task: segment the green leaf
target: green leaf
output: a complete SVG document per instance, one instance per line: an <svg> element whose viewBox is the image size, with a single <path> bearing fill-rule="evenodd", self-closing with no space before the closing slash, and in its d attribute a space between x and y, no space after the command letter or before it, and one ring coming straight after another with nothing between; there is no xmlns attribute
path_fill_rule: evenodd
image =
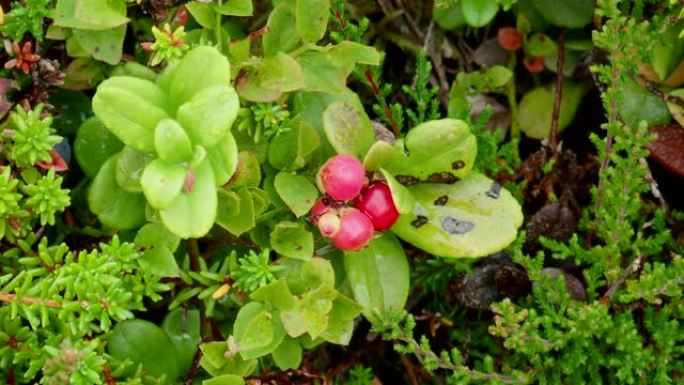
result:
<svg viewBox="0 0 684 385"><path fill-rule="evenodd" d="M269 14L267 25L269 29L269 33L265 34L263 38L263 45L264 57L272 56L280 52L288 53L296 48L300 40L296 21L295 12L292 6L283 2L274 7L273 11Z"/></svg>
<svg viewBox="0 0 684 385"><path fill-rule="evenodd" d="M126 191L136 193L142 191L141 178L146 167L153 159L152 155L143 153L129 146L125 146L121 152L117 155L116 168L116 179L119 186Z"/></svg>
<svg viewBox="0 0 684 385"><path fill-rule="evenodd" d="M216 217L217 209L217 191L215 185L215 178L209 161L206 159L195 169L195 181L191 193L183 192L178 195L168 208L160 210L160 215L163 222L172 232L182 238L201 237L207 234L212 226Z"/></svg>
<svg viewBox="0 0 684 385"><path fill-rule="evenodd" d="M347 89L346 84L346 80L354 67L350 65L337 65L327 52L309 50L296 57L303 71L306 81L306 91L334 93L336 94L343 93Z"/></svg>
<svg viewBox="0 0 684 385"><path fill-rule="evenodd" d="M220 139L217 145L208 150L207 155L213 169L217 186L225 185L235 173L237 169L239 160L238 155L238 148L233 136L230 132Z"/></svg>
<svg viewBox="0 0 684 385"><path fill-rule="evenodd" d="M443 30L454 30L466 25L466 21L464 17L461 5L457 2L451 2L444 6L441 7L433 6L432 17L435 23Z"/></svg>
<svg viewBox="0 0 684 385"><path fill-rule="evenodd" d="M423 123L413 128L406 136L403 145L400 140L394 146L382 141L375 142L364 158L364 164L369 171L376 171L383 168L395 176L398 181L407 184L414 184L420 181L428 181L452 183L468 174L472 168L477 152L477 144L475 136L471 133L468 124L460 120L452 119L442 119Z"/></svg>
<svg viewBox="0 0 684 385"><path fill-rule="evenodd" d="M535 33L528 37L525 43L525 51L529 56L534 57L545 56L550 55L557 51L556 43L544 33Z"/></svg>
<svg viewBox="0 0 684 385"><path fill-rule="evenodd" d="M209 149L228 133L237 116L239 108L239 101L236 91L231 87L218 85L213 87L206 88L195 93L193 97L179 107L176 118L186 131L193 144L202 146Z"/></svg>
<svg viewBox="0 0 684 385"><path fill-rule="evenodd" d="M489 24L499 10L499 2L496 0L460 0L462 13L465 20L470 26L478 28Z"/></svg>
<svg viewBox="0 0 684 385"><path fill-rule="evenodd" d="M135 319L120 322L114 327L108 338L107 349L108 353L118 360L130 360L136 365L141 365L148 374L156 378L166 377L167 381L174 381L179 375L179 367L174 344L163 330L151 322Z"/></svg>
<svg viewBox="0 0 684 385"><path fill-rule="evenodd" d="M225 374L203 381L201 385L244 385L244 380L241 376L232 374Z"/></svg>
<svg viewBox="0 0 684 385"><path fill-rule="evenodd" d="M142 152L154 153L154 129L161 120L169 118L166 110L168 102L166 94L152 82L139 78L119 76L107 79L99 85L96 93L93 98L92 106L96 115L112 133L124 143Z"/></svg>
<svg viewBox="0 0 684 385"><path fill-rule="evenodd" d="M649 126L667 123L671 120L671 116L667 107L667 103L661 97L654 94L638 84L632 79L625 79L622 84L621 100L619 100L619 111L626 124L632 127L636 127L644 119Z"/></svg>
<svg viewBox="0 0 684 385"><path fill-rule="evenodd" d="M187 9L196 21L203 27L212 30L216 28L216 16L213 4L206 3L197 1L191 1L185 5Z"/></svg>
<svg viewBox="0 0 684 385"><path fill-rule="evenodd" d="M287 310L291 310L296 304L294 295L291 293L286 280L282 277L281 279L259 288L250 295L250 298L255 301L264 302L282 311Z"/></svg>
<svg viewBox="0 0 684 385"><path fill-rule="evenodd" d="M258 186L261 181L261 166L257 156L251 149L246 151L243 151L238 154L237 164L237 168L234 174L229 181L228 187L235 188L250 186Z"/></svg>
<svg viewBox="0 0 684 385"><path fill-rule="evenodd" d="M302 347L296 339L286 337L274 352L272 352L272 357L279 369L284 371L290 369L297 369L301 363L302 357Z"/></svg>
<svg viewBox="0 0 684 385"><path fill-rule="evenodd" d="M254 227L256 223L253 203L251 195L248 189L243 187L237 190L237 192L223 189L218 189L218 209L216 219L216 223L233 234L238 236Z"/></svg>
<svg viewBox="0 0 684 385"><path fill-rule="evenodd" d="M246 376L253 372L256 368L257 360L243 360L239 354L227 355L228 345L225 341L218 341L201 344L200 349L203 353L200 362L202 368L206 370L210 375L215 377L229 374L234 375Z"/></svg>
<svg viewBox="0 0 684 385"><path fill-rule="evenodd" d="M76 29L72 30L72 37L76 39L81 48L88 52L92 57L96 59L112 65L118 64L121 60L124 40L126 31L126 26L122 25L111 29L101 30L80 30Z"/></svg>
<svg viewBox="0 0 684 385"><path fill-rule="evenodd" d="M336 290L331 286L324 285L308 292L303 297L292 310L284 311L281 314L281 319L287 332L290 337L298 337L307 332L313 340L321 335L327 327L329 318L328 314L332 308L332 302L335 298L337 294Z"/></svg>
<svg viewBox="0 0 684 385"><path fill-rule="evenodd" d="M193 157L193 151L191 142L184 129L174 119L166 119L159 122L156 127L154 133L155 149L160 158L164 161L170 163L188 162Z"/></svg>
<svg viewBox="0 0 684 385"><path fill-rule="evenodd" d="M332 62L337 65L344 66L352 66L357 63L371 65L380 65L380 53L373 47L350 41L344 41L334 46L328 48L329 56Z"/></svg>
<svg viewBox="0 0 684 385"><path fill-rule="evenodd" d="M339 293L333 302L333 307L329 314L329 320L327 330L321 335L325 340L329 342L341 345L348 345L351 340L353 333L355 324L354 320L361 313L362 307L351 299Z"/></svg>
<svg viewBox="0 0 684 385"><path fill-rule="evenodd" d="M355 299L362 307L366 318L371 319L373 309L383 312L402 309L408 297L409 287L409 266L403 248L395 236L389 233L383 233L380 237L375 237L367 247L357 252L346 252L344 258L344 268Z"/></svg>
<svg viewBox="0 0 684 385"><path fill-rule="evenodd" d="M122 229L132 229L138 227L145 222L145 199L143 194L135 193L130 193L120 188L116 181L116 156L112 156L105 162L95 178L88 192L88 203L91 211L97 215L99 220L104 224L110 227Z"/></svg>
<svg viewBox="0 0 684 385"><path fill-rule="evenodd" d="M135 246L143 249L143 256L140 260L141 264L147 272L163 277L177 277L179 268L173 253L178 246L180 240L176 235L172 233L161 223L148 223L137 232L135 239Z"/></svg>
<svg viewBox="0 0 684 385"><path fill-rule="evenodd" d="M127 23L126 12L126 5L125 0L58 0L52 17L56 26L78 29L99 30L104 30L120 26Z"/></svg>
<svg viewBox="0 0 684 385"><path fill-rule="evenodd" d="M471 173L468 177L452 185L442 184L421 184L408 188L416 200L412 214L402 214L392 229L400 238L434 255L453 258L469 258L485 256L503 249L516 238L518 227L522 224L523 218L520 205L511 194L497 183L478 173Z"/></svg>
<svg viewBox="0 0 684 385"><path fill-rule="evenodd" d="M553 24L560 27L577 28L584 27L592 21L594 14L595 4L595 0L531 0L535 10L547 20Z"/></svg>
<svg viewBox="0 0 684 385"><path fill-rule="evenodd" d="M390 189L392 195L392 199L398 212L402 214L406 214L412 212L415 202L414 198L408 189L397 181L390 173L383 169L380 170Z"/></svg>
<svg viewBox="0 0 684 385"><path fill-rule="evenodd" d="M234 323L233 334L235 341L241 352L266 346L272 342L274 337L272 314L266 310L263 304L256 302L252 302L242 307L238 313Z"/></svg>
<svg viewBox="0 0 684 385"><path fill-rule="evenodd" d="M296 119L290 123L292 127L289 131L281 133L272 139L269 145L268 152L268 159L272 166L279 170L296 170L306 166L314 152L320 147L320 138L317 132L305 121Z"/></svg>
<svg viewBox="0 0 684 385"><path fill-rule="evenodd" d="M122 150L124 145L121 141L116 138L104 125L100 120L95 117L91 117L80 126L74 143L74 155L79 165L88 177L93 178L97 175L98 171L105 161Z"/></svg>
<svg viewBox="0 0 684 385"><path fill-rule="evenodd" d="M519 121L521 130L529 137L537 139L542 139L548 137L551 128L552 114L555 97L555 85L547 85L549 86L538 87L533 89L524 95L519 105ZM560 132L571 123L582 99L585 89L581 84L567 80L563 84L561 104L558 126Z"/></svg>
<svg viewBox="0 0 684 385"><path fill-rule="evenodd" d="M297 28L302 39L305 44L313 44L322 39L326 32L330 10L330 0L296 0L296 18Z"/></svg>
<svg viewBox="0 0 684 385"><path fill-rule="evenodd" d="M172 109L175 109L201 92L212 87L227 86L231 85L231 77L230 64L227 58L220 53L214 48L206 46L200 46L189 51L175 67L168 67L159 80L160 84L168 85L169 99ZM234 97L230 95L230 91L224 88L221 90L217 89L204 96L210 96L214 92L221 96L221 106L226 106L231 109L228 113L202 109L201 114L209 114L204 118L211 119L213 125L218 118L213 115L220 116L230 115L238 111L232 111ZM179 120L186 130L190 129L183 122ZM198 101L201 107L205 105ZM194 135L190 134L191 140ZM202 117L195 117L201 120ZM207 102L207 106L211 105Z"/></svg>
<svg viewBox="0 0 684 385"><path fill-rule="evenodd" d="M358 158L363 158L375 141L375 134L370 120L363 110L358 109L352 105L344 102L335 102L328 106L323 115L323 123L326 134L328 140L336 151L341 154L350 154Z"/></svg>
<svg viewBox="0 0 684 385"><path fill-rule="evenodd" d="M240 348L240 355L244 360L258 358L272 353L282 342L286 336L286 332L279 316L278 312L274 312L271 317L273 332L273 337L270 343L264 346L247 350Z"/></svg>
<svg viewBox="0 0 684 385"><path fill-rule="evenodd" d="M297 222L282 221L278 223L273 231L270 235L270 241L273 248L276 252L286 257L306 261L311 259L313 255L314 243L313 234L308 230L304 224Z"/></svg>
<svg viewBox="0 0 684 385"><path fill-rule="evenodd" d="M290 291L295 295L300 296L309 291L324 286L334 286L335 280L335 273L331 263L326 259L314 256L311 260L304 262L298 260L290 259L281 260L282 264L285 268L284 273Z"/></svg>
<svg viewBox="0 0 684 385"><path fill-rule="evenodd" d="M184 376L188 371L192 364L194 356L202 339L200 332L200 314L198 310L192 309L188 310L182 308L178 308L173 310L165 317L161 327L168 336L175 347L176 354L178 361L180 374Z"/></svg>
<svg viewBox="0 0 684 385"><path fill-rule="evenodd" d="M264 103L273 102L280 98L283 92L270 90L265 88L261 85L257 76L257 69L254 67L247 67L242 69L236 80L236 89L242 99L253 102L259 102Z"/></svg>
<svg viewBox="0 0 684 385"><path fill-rule="evenodd" d="M181 193L188 171L182 165L176 164L169 164L160 159L155 159L144 169L141 180L142 190L151 206L160 210L169 208L176 199Z"/></svg>
<svg viewBox="0 0 684 385"><path fill-rule="evenodd" d="M306 84L302 69L297 61L290 56L282 52L279 52L271 56L264 58L257 66L254 73L255 79L261 87L271 91L282 92L288 92L297 90L303 88Z"/></svg>
<svg viewBox="0 0 684 385"><path fill-rule="evenodd" d="M306 178L302 176L293 174L286 172L279 172L275 178L275 188L281 198L298 218L309 212L318 196L318 192L315 186Z"/></svg>
<svg viewBox="0 0 684 385"><path fill-rule="evenodd" d="M499 88L503 87L509 83L513 77L512 71L505 67L500 65L494 65L486 71L487 83L493 88Z"/></svg>
<svg viewBox="0 0 684 385"><path fill-rule="evenodd" d="M252 0L228 0L227 2L217 7L217 11L223 15L234 16L242 16L240 17L252 16L253 10Z"/></svg>

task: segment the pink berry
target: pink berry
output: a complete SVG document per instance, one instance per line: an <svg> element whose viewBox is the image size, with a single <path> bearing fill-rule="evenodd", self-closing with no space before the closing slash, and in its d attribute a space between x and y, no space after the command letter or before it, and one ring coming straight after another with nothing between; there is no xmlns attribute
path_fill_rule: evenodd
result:
<svg viewBox="0 0 684 385"><path fill-rule="evenodd" d="M318 221L320 217L324 214L329 211L330 207L330 203L328 198L322 197L317 200L314 205L310 212L310 220L314 225L318 225Z"/></svg>
<svg viewBox="0 0 684 385"><path fill-rule="evenodd" d="M386 183L382 182L374 182L366 189L362 193L360 197L355 204L356 208L369 217L376 231L383 231L392 227L399 217L399 213L394 203L390 189Z"/></svg>
<svg viewBox="0 0 684 385"><path fill-rule="evenodd" d="M340 226L338 230L332 238L332 243L341 250L350 251L360 250L368 244L374 235L373 225L369 218L364 214L358 210L353 208L347 208L342 213L340 217Z"/></svg>
<svg viewBox="0 0 684 385"><path fill-rule="evenodd" d="M325 237L333 237L339 230L341 225L341 221L338 215L334 213L329 212L324 214L320 217L318 221L318 225L321 235Z"/></svg>
<svg viewBox="0 0 684 385"><path fill-rule="evenodd" d="M319 187L328 195L335 200L346 201L355 198L360 192L365 182L365 171L362 164L354 157L349 155L336 155L325 163L321 169L318 176Z"/></svg>

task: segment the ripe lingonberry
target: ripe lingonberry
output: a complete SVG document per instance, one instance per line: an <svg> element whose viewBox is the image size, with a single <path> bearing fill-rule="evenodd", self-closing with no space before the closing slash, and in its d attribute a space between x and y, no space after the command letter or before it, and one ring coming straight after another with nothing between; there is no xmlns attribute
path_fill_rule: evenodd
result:
<svg viewBox="0 0 684 385"><path fill-rule="evenodd" d="M522 47L523 43L523 37L521 33L517 29L513 27L503 27L499 29L497 35L497 40L502 49L511 52L517 51Z"/></svg>
<svg viewBox="0 0 684 385"><path fill-rule="evenodd" d="M332 238L333 244L341 250L350 251L356 251L361 249L369 243L374 234L373 224L367 216L355 208L347 208L341 212L339 229L335 232Z"/></svg>
<svg viewBox="0 0 684 385"><path fill-rule="evenodd" d="M383 231L392 227L399 217L399 213L394 203L390 189L386 183L382 182L374 182L368 188L364 190L355 204L356 208L369 217L376 231Z"/></svg>
<svg viewBox="0 0 684 385"><path fill-rule="evenodd" d="M318 221L320 217L329 211L330 207L330 203L328 197L322 197L317 200L314 205L310 212L310 220L314 225L318 225Z"/></svg>
<svg viewBox="0 0 684 385"><path fill-rule="evenodd" d="M523 58L523 63L525 67L530 73L535 74L542 72L545 68L544 57L536 57L532 58L528 57Z"/></svg>
<svg viewBox="0 0 684 385"><path fill-rule="evenodd" d="M360 192L365 182L365 171L362 164L354 157L349 155L336 155L325 163L319 172L317 180L320 188L328 195L335 200L344 201L350 200L356 197Z"/></svg>

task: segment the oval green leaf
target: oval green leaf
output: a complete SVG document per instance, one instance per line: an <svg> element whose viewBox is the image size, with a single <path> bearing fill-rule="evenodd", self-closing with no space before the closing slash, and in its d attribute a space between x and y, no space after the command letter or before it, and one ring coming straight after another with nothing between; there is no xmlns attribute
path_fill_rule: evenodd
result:
<svg viewBox="0 0 684 385"><path fill-rule="evenodd" d="M391 230L401 238L434 255L453 258L466 258L481 257L499 251L514 241L517 235L517 230L522 223L523 217L520 205L511 194L497 183L478 173L471 173L468 177L452 185L440 184L424 184L413 186L408 188L416 200L412 214L402 214Z"/></svg>

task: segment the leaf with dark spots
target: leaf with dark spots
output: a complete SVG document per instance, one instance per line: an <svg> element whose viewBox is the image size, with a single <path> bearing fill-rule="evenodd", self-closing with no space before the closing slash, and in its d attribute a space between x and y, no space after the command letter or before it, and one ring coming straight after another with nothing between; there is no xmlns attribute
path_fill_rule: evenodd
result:
<svg viewBox="0 0 684 385"><path fill-rule="evenodd" d="M457 170L461 169L465 167L465 162L464 162L461 160L457 161L456 161L451 164L453 170Z"/></svg>
<svg viewBox="0 0 684 385"><path fill-rule="evenodd" d="M650 157L665 168L672 172L684 177L684 128L676 124L668 124L666 125L654 126L650 128L650 132L657 135L657 139L647 145L648 150L651 152Z"/></svg>
<svg viewBox="0 0 684 385"><path fill-rule="evenodd" d="M428 218L424 216L418 215L415 220L413 220L410 225L416 228L419 228L424 225L428 223Z"/></svg>
<svg viewBox="0 0 684 385"><path fill-rule="evenodd" d="M473 230L475 226L474 222L464 221L459 221L458 219L451 217L446 217L442 222L442 228L449 233L453 235L459 235L467 233Z"/></svg>
<svg viewBox="0 0 684 385"><path fill-rule="evenodd" d="M431 183L441 183L452 184L458 181L460 179L453 174L449 172L439 172L441 173L436 173L432 174L428 177L427 181Z"/></svg>
<svg viewBox="0 0 684 385"><path fill-rule="evenodd" d="M485 193L486 195L487 196L493 199L498 199L500 195L501 190L501 186L498 182L494 182L491 186L489 190Z"/></svg>
<svg viewBox="0 0 684 385"><path fill-rule="evenodd" d="M448 201L448 195L442 195L434 201L434 204L437 206L444 206Z"/></svg>

